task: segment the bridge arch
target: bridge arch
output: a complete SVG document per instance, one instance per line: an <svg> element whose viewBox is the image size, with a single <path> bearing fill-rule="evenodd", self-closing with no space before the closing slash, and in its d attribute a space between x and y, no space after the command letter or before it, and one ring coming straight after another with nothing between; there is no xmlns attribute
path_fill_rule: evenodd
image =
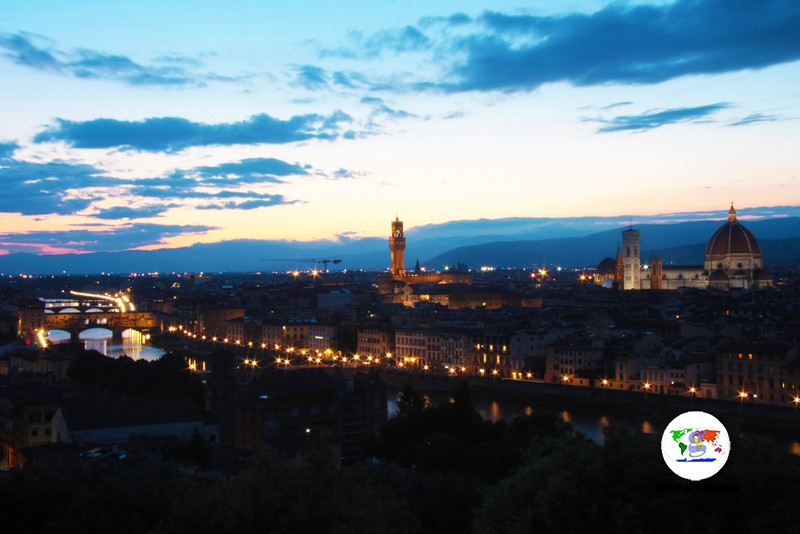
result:
<svg viewBox="0 0 800 534"><path fill-rule="evenodd" d="M107 328L96 326L92 326L91 328L85 329L79 332L79 339L83 340L90 339L98 339L111 338L113 335L113 331Z"/></svg>
<svg viewBox="0 0 800 534"><path fill-rule="evenodd" d="M79 314L82 312L78 309L73 307L68 307L66 308L60 309L58 313L63 314Z"/></svg>
<svg viewBox="0 0 800 534"><path fill-rule="evenodd" d="M71 339L71 333L65 330L55 329L47 331L47 339L49 343L54 344L69 342Z"/></svg>

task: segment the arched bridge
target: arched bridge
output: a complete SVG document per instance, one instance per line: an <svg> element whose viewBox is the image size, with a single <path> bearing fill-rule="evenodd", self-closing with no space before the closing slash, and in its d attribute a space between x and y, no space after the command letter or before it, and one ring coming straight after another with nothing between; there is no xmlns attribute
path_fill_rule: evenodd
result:
<svg viewBox="0 0 800 534"><path fill-rule="evenodd" d="M123 331L130 329L146 334L153 328L157 327L157 318L154 312L137 312L128 295L123 293L109 294L95 294L72 291L69 298L43 298L27 306L21 306L19 312L20 333L24 336L35 337L42 331L60 330L69 332L72 340L77 341L81 332L94 328L104 328L110 330L113 338L120 339Z"/></svg>
<svg viewBox="0 0 800 534"><path fill-rule="evenodd" d="M129 312L125 313L111 312L85 312L83 313L43 313L43 323L42 328L48 331L55 330L62 330L70 333L71 340L77 341L81 332L93 328L104 328L110 330L114 339L120 339L123 331L130 329L136 330L146 334L157 325L155 312Z"/></svg>

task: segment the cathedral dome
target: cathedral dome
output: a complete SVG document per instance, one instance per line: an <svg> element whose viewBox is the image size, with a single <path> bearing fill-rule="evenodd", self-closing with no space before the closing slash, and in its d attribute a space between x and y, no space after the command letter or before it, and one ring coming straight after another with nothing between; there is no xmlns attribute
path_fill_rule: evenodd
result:
<svg viewBox="0 0 800 534"><path fill-rule="evenodd" d="M605 276L614 276L616 272L617 262L612 258L606 257L599 263L596 270L598 275Z"/></svg>
<svg viewBox="0 0 800 534"><path fill-rule="evenodd" d="M761 258L761 249L754 235L737 220L735 208L731 205L727 221L714 233L708 242L705 253L707 259L722 258L732 255L737 255L741 254Z"/></svg>

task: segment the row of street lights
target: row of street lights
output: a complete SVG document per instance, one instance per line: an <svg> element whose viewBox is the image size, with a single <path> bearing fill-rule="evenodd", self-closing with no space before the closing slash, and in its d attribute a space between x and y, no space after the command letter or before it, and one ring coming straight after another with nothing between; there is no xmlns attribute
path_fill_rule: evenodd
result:
<svg viewBox="0 0 800 534"><path fill-rule="evenodd" d="M370 355L365 357L355 352L349 359L339 351L337 355L330 348L322 352L317 351L315 356L306 354L305 350L299 351L307 360L309 366L314 364L318 367L325 359L329 359L335 364L340 362L344 364L349 363L370 365L381 364L381 358ZM204 335L199 336L180 327L171 326L167 329L171 333L180 333L193 340L198 339L205 342L210 341L214 343L220 342L225 345L231 343L229 338L220 339L216 336L208 337ZM394 355L389 351L385 355L387 366L394 360L398 369L414 369L418 359L413 356L393 360ZM275 363L279 366L283 365L285 369L292 364L289 356L297 350L293 347L286 347L285 351L288 357L277 357ZM268 349L268 345L263 342L256 346L252 341L244 343L237 339L231 344L237 347ZM444 365L446 374L452 376L467 374L467 368ZM258 366L258 359L246 357L242 362L245 367L254 371ZM525 373L514 371L511 376L515 379L533 379L533 373L529 372ZM744 399L752 396L744 390L740 390L737 395L740 401L740 415L742 411ZM645 400L652 387L652 383L644 382L640 388L644 390ZM800 404L800 394L788 401L794 405L795 415ZM691 401L697 394L698 390L695 386L690 386L687 391ZM564 387L571 380L570 376L565 374L560 378ZM602 378L601 383L604 391L611 384L607 378ZM197 371L197 362L193 360L188 364L191 371ZM499 374L499 370L495 368L490 371L488 375L496 378ZM481 368L477 370L479 376L484 377L488 374L486 369ZM426 372L432 368L427 364L423 364L421 369ZM282 347L278 344L274 344L272 350L280 351ZM752 398L757 399L757 394L753 393ZM205 362L202 369L205 370Z"/></svg>

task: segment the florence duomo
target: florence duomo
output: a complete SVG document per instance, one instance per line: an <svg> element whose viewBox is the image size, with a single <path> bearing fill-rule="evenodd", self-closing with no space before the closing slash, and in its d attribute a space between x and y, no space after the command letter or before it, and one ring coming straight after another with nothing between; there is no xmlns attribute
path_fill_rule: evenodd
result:
<svg viewBox="0 0 800 534"><path fill-rule="evenodd" d="M606 287L617 286L620 290L676 289L686 287L701 289L730 290L764 289L773 286L773 277L764 270L761 248L755 236L739 220L732 202L726 220L712 235L705 246L704 265L665 265L662 257L650 257L648 263L641 263L640 232L631 226L622 232L622 245L617 252L616 260L607 257L598 264L595 280Z"/></svg>

